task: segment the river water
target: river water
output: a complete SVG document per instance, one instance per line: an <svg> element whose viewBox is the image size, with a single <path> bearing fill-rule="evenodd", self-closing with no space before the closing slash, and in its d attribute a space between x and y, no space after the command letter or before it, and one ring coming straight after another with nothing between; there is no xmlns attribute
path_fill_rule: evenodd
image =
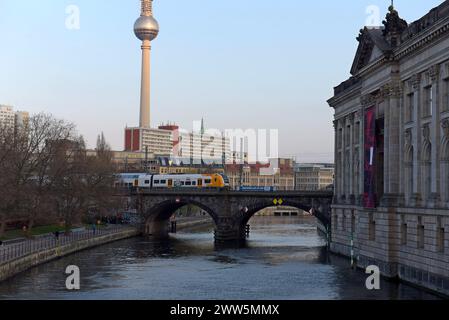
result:
<svg viewBox="0 0 449 320"><path fill-rule="evenodd" d="M142 299L170 300L175 299L191 300L222 299L280 300L339 299L436 299L436 296L403 284L382 281L380 291L368 291L365 286L366 275L361 271L352 271L347 260L328 254L325 248L325 240L317 233L314 217L254 217L251 221L251 235L245 248L235 249L218 249L214 247L212 229L207 227L197 230L178 234L165 241L157 241L146 238L136 238L120 241L88 250L36 267L0 284L0 299ZM64 272L68 265L79 266L81 274L81 290L75 292L65 289L66 276Z"/></svg>

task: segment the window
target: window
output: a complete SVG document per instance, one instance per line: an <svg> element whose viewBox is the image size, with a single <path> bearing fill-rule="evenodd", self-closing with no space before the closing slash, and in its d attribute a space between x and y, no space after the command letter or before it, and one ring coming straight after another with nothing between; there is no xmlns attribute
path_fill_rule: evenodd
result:
<svg viewBox="0 0 449 320"><path fill-rule="evenodd" d="M185 184L187 186L191 186L192 184L192 182L190 181L186 181Z"/></svg>
<svg viewBox="0 0 449 320"><path fill-rule="evenodd" d="M351 230L352 234L355 234L355 224L356 220L354 211L352 211L351 216Z"/></svg>
<svg viewBox="0 0 449 320"><path fill-rule="evenodd" d="M210 184L211 183L211 179L206 179L205 182L206 184Z"/></svg>
<svg viewBox="0 0 449 320"><path fill-rule="evenodd" d="M350 146L351 140L350 142L350 137L351 127L349 126L347 126L345 133L345 144L346 146Z"/></svg>
<svg viewBox="0 0 449 320"><path fill-rule="evenodd" d="M415 98L414 93L410 93L412 94L407 95L407 102L405 112L405 121L408 122L414 121L414 100Z"/></svg>
<svg viewBox="0 0 449 320"><path fill-rule="evenodd" d="M408 239L408 227L406 221L405 216L402 216L401 221L401 244L403 245L407 245Z"/></svg>
<svg viewBox="0 0 449 320"><path fill-rule="evenodd" d="M338 148L341 148L342 146L343 133L343 129L341 127L338 132Z"/></svg>
<svg viewBox="0 0 449 320"><path fill-rule="evenodd" d="M449 110L449 78L448 78L443 81L443 101L442 110L445 111Z"/></svg>
<svg viewBox="0 0 449 320"><path fill-rule="evenodd" d="M425 117L432 116L432 105L433 97L432 86L429 86L424 88L424 103L422 112L422 116Z"/></svg>
<svg viewBox="0 0 449 320"><path fill-rule="evenodd" d="M445 228L442 226L441 217L438 217L437 224L437 251L441 253L444 253L445 249Z"/></svg>
<svg viewBox="0 0 449 320"><path fill-rule="evenodd" d="M150 180L145 180L144 184L148 184L146 185L150 184Z"/></svg>
<svg viewBox="0 0 449 320"><path fill-rule="evenodd" d="M168 182L165 180L161 180L160 182L161 184L165 184Z"/></svg>
<svg viewBox="0 0 449 320"><path fill-rule="evenodd" d="M371 241L375 241L376 239L376 223L374 219L374 215L373 213L369 213L369 240Z"/></svg>
<svg viewBox="0 0 449 320"><path fill-rule="evenodd" d="M160 184L160 180L154 180L154 184Z"/></svg>
<svg viewBox="0 0 449 320"><path fill-rule="evenodd" d="M359 144L360 142L360 122L356 122L355 125L355 129L354 136L355 144Z"/></svg>
<svg viewBox="0 0 449 320"><path fill-rule="evenodd" d="M196 181L192 181L191 184L192 186L196 186Z"/></svg>
<svg viewBox="0 0 449 320"><path fill-rule="evenodd" d="M443 253L444 253L445 249L445 229L440 227L441 228L438 228L437 242L438 240L437 246L438 252Z"/></svg>
<svg viewBox="0 0 449 320"><path fill-rule="evenodd" d="M420 217L418 218L417 231L417 246L419 249L423 249L424 247L424 238L425 228L423 224L422 223L422 217Z"/></svg>

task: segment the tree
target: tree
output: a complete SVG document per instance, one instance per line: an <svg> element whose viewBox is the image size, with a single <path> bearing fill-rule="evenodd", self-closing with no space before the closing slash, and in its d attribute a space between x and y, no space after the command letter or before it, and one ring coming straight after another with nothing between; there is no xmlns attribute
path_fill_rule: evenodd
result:
<svg viewBox="0 0 449 320"><path fill-rule="evenodd" d="M74 125L54 118L50 115L42 114L38 114L30 119L27 131L27 138L24 146L25 154L24 161L28 162L24 178L26 182L24 188L27 196L22 198L23 203L22 208L26 209L28 221L28 229L30 232L36 221L41 218L51 219L52 209L48 195L55 180L49 174L51 166L55 164L61 144L69 143L76 136Z"/></svg>
<svg viewBox="0 0 449 320"><path fill-rule="evenodd" d="M90 208L94 208L98 211L108 212L115 209L118 205L113 194L113 186L115 169L112 160L112 154L103 134L99 137L95 156L88 156L83 137L76 134L74 125L45 114L39 114L31 117L25 125L17 126L0 126L0 187L2 191L0 205L0 237L4 234L7 223L13 221L27 221L29 232L38 221L49 221L64 220L68 231L76 223L81 221Z"/></svg>
<svg viewBox="0 0 449 320"><path fill-rule="evenodd" d="M112 154L102 134L95 155L88 156L85 147L84 139L80 138L76 143L72 145L70 151L64 150L61 154L62 159L58 162L65 164L62 168L62 172L58 170L58 174L53 177L55 181L53 195L59 217L64 220L68 232L74 223L80 221L93 209L98 213L107 213L117 208L118 204L115 197L113 188L115 168L112 162Z"/></svg>
<svg viewBox="0 0 449 320"><path fill-rule="evenodd" d="M14 147L14 130L6 125L0 125L0 190L2 190L0 205L0 237L3 236L8 222L15 217L13 210L16 206L18 187L15 179L16 175L13 170L16 151Z"/></svg>

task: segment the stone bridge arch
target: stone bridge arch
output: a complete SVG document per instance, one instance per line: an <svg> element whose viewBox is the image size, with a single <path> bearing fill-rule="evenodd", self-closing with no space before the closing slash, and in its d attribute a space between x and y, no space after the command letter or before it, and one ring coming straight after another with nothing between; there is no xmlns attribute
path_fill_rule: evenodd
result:
<svg viewBox="0 0 449 320"><path fill-rule="evenodd" d="M283 201L282 206L296 208L303 211L312 213L312 214L324 227L329 226L330 222L330 206L323 206L321 202L309 201L302 201L296 200L288 199ZM245 233L245 228L251 218L258 212L266 208L275 206L272 200L265 199L263 200L259 200L249 204L247 206L240 208L241 214L241 220L240 225L241 233Z"/></svg>
<svg viewBox="0 0 449 320"><path fill-rule="evenodd" d="M287 192L265 193L253 193L229 191L174 191L159 190L133 194L137 202L137 208L141 215L142 232L147 235L162 237L168 237L168 220L175 211L188 204L192 204L206 211L212 218L215 224L215 241L219 243L226 242L245 241L245 227L251 217L259 211L265 208L274 206L273 199L283 199L283 205L293 207L310 212L326 227L330 227L330 207L332 200L332 193L314 192Z"/></svg>
<svg viewBox="0 0 449 320"><path fill-rule="evenodd" d="M194 205L208 213L216 226L218 219L218 215L215 208L213 208L202 202L192 199L186 198L182 199L176 198L177 199L170 198L172 199L164 199L147 203L143 209L143 233L146 235L154 236L158 238L164 238L169 236L167 227L169 218L179 209L187 205Z"/></svg>

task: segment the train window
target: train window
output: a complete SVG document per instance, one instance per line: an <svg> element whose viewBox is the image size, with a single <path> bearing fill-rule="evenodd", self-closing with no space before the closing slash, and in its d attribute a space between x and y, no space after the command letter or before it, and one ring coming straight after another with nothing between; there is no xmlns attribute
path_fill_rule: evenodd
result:
<svg viewBox="0 0 449 320"><path fill-rule="evenodd" d="M145 184L150 184L150 180L145 180Z"/></svg>
<svg viewBox="0 0 449 320"><path fill-rule="evenodd" d="M161 182L158 180L154 180L154 184L159 184Z"/></svg>
<svg viewBox="0 0 449 320"><path fill-rule="evenodd" d="M192 182L190 181L186 181L185 184L187 186L191 186L192 184Z"/></svg>
<svg viewBox="0 0 449 320"><path fill-rule="evenodd" d="M196 181L192 181L191 185L192 183L192 186L196 186Z"/></svg>
<svg viewBox="0 0 449 320"><path fill-rule="evenodd" d="M211 183L211 179L206 179L205 182L206 184L210 184Z"/></svg>
<svg viewBox="0 0 449 320"><path fill-rule="evenodd" d="M161 184L165 184L168 182L165 180L161 180L160 182Z"/></svg>
<svg viewBox="0 0 449 320"><path fill-rule="evenodd" d="M184 186L185 184L185 182L183 181L181 181L181 186Z"/></svg>

